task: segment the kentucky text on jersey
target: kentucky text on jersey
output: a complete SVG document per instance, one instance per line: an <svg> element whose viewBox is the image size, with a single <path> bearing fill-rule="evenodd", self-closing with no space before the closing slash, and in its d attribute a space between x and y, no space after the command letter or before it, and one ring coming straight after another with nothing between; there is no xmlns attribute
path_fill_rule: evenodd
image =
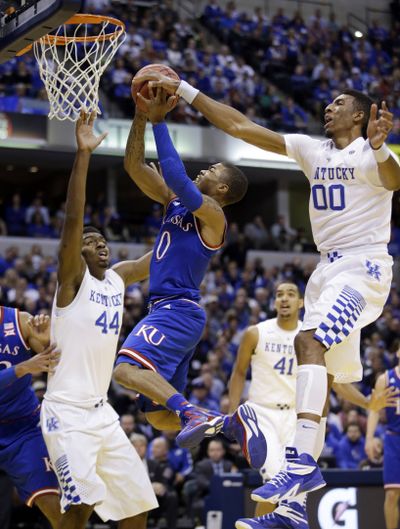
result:
<svg viewBox="0 0 400 529"><path fill-rule="evenodd" d="M123 301L123 299L122 294L113 295L111 296L92 290L90 292L90 301L100 304L101 304L107 307L114 306L121 306Z"/></svg>
<svg viewBox="0 0 400 529"><path fill-rule="evenodd" d="M313 179L316 180L356 180L354 175L355 167L323 167L317 166L315 172Z"/></svg>
<svg viewBox="0 0 400 529"><path fill-rule="evenodd" d="M268 352L284 354L290 354L288 355L294 354L294 346L292 345L285 344L281 343L267 342L265 344L265 351Z"/></svg>

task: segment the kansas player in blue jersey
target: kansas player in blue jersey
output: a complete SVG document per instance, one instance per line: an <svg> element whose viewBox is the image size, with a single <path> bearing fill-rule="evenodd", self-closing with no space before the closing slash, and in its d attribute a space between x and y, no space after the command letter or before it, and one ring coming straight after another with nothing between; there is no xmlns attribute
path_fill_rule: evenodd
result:
<svg viewBox="0 0 400 529"><path fill-rule="evenodd" d="M397 407L386 407L387 428L384 440L384 474L385 500L384 510L386 525L386 529L398 529L399 520L400 482L400 397L397 397ZM400 392L400 346L397 351L398 365L394 368L387 371L378 377L376 384L376 390L382 390L385 388L391 388L398 393ZM376 411L371 411L368 418L366 444L365 448L369 458L373 459L375 454L376 445L374 439L375 432L379 421L379 413Z"/></svg>
<svg viewBox="0 0 400 529"><path fill-rule="evenodd" d="M181 393L185 387L190 360L203 332L206 319L205 313L199 302L200 297L199 288L211 258L223 245L227 222L222 207L238 202L246 193L248 184L245 175L236 167L226 163L217 163L200 172L193 183L187 175L182 162L172 143L164 119L176 97L166 98L165 91L159 90L148 100L142 99L149 109L146 115L137 110L126 148L125 167L132 179L144 193L154 200L164 205L163 223L157 238L150 267L150 310L148 316L134 328L119 351L114 374L117 382L144 395L144 408L148 421L157 428L167 430L183 428L176 440L181 447L190 447L200 442L203 437L214 434L222 428L224 418L212 416L188 403ZM144 162L144 135L147 117L152 123L162 175ZM241 432L238 436L242 444L246 435L258 437L247 430L247 418L244 409L239 409L236 417L241 426ZM249 462L254 466L258 466L258 459ZM257 446L252 452L256 458Z"/></svg>
<svg viewBox="0 0 400 529"><path fill-rule="evenodd" d="M34 318L26 312L19 312L18 309L0 306L0 469L7 473L16 487L20 497L28 506L37 505L56 529L60 517L59 496L57 479L50 466L50 462L39 423L40 404L31 387L32 375L52 371L56 366L59 355L54 346L49 344L49 316L40 315Z"/></svg>

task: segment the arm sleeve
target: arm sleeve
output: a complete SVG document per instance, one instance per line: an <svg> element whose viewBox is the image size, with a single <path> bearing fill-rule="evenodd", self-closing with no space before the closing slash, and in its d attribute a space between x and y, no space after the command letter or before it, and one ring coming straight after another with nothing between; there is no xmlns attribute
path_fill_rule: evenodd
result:
<svg viewBox="0 0 400 529"><path fill-rule="evenodd" d="M172 189L181 200L184 206L188 208L192 212L200 208L203 202L202 194L186 173L185 168L173 144L168 131L167 125L163 122L152 126L157 148L157 151L164 179L169 188Z"/></svg>
<svg viewBox="0 0 400 529"><path fill-rule="evenodd" d="M16 381L18 377L16 375L15 371L15 367L11 367L0 371L0 389L4 389L11 384Z"/></svg>

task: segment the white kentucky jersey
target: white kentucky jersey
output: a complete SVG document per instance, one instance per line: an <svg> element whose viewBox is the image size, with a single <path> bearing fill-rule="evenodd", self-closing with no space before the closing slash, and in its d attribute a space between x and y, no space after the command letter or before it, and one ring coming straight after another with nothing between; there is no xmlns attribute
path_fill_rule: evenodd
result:
<svg viewBox="0 0 400 529"><path fill-rule="evenodd" d="M265 407L286 409L295 407L297 362L294 347L294 339L301 328L302 322L298 321L296 329L289 331L283 329L279 326L276 318L260 322L257 326L259 336L257 345L251 358L251 379L248 397L250 401Z"/></svg>
<svg viewBox="0 0 400 529"><path fill-rule="evenodd" d="M107 270L104 279L100 280L91 275L87 267L81 285L73 301L68 306L61 308L56 306L56 295L53 304L51 327L52 342L56 343L61 352L61 358L54 374L49 375L45 399L51 401L64 402L84 407L90 407L106 397L112 374L113 367L123 314L124 290L124 283L121 277L113 270Z"/></svg>
<svg viewBox="0 0 400 529"><path fill-rule="evenodd" d="M332 140L321 141L302 134L290 134L284 136L288 156L297 162L309 180L311 189L309 205L310 218L314 240L320 252L329 252L333 250L365 246L386 245L390 237L391 203L393 193L384 188L378 175L378 166L368 141L360 137L343 149L337 149Z"/></svg>

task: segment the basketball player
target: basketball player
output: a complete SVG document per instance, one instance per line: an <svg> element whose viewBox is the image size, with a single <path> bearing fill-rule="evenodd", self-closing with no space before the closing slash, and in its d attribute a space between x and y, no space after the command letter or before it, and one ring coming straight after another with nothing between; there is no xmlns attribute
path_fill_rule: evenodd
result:
<svg viewBox="0 0 400 529"><path fill-rule="evenodd" d="M104 238L95 228L83 226L87 172L92 151L101 143L106 134L97 137L93 134L94 112L90 117L82 111L76 126L77 152L67 191L65 218L59 251L58 284L52 311L52 338L60 349L61 357L55 373L49 375L48 388L42 405L41 422L44 437L61 489L61 509L63 513L58 529L83 529L93 510L104 520L120 520L119 529L144 529L146 525L147 511L157 507L157 502L145 467L120 426L118 416L107 402L107 391L110 383L118 338L122 321L124 293L127 284L144 279L148 274L149 254L138 260L121 262L109 269L110 253Z"/></svg>
<svg viewBox="0 0 400 529"><path fill-rule="evenodd" d="M304 304L296 283L284 281L276 286L275 303L277 317L249 327L243 335L229 385L229 396L230 412L234 411L240 403L246 379L247 372L250 365L252 376L249 389L249 399L246 403L255 413L268 444L267 457L259 473L265 482L283 468L285 457L285 446L292 444L296 429L296 418L295 403L297 362L294 350L294 341L302 323L299 319L299 311ZM270 503L257 503L255 519L241 519L236 522L237 529L259 529L276 526L288 529L306 529L308 525L306 509L306 494L298 496L292 500L283 501L273 514L268 514L274 509ZM351 384L335 384L334 389L341 396L356 405L371 410L377 410L389 405L394 407L398 401L390 388L374 392L369 400ZM318 459L324 445L324 436L318 437L314 452L314 459ZM326 424L328 410L327 406L321 421ZM320 431L325 433L325 428Z"/></svg>
<svg viewBox="0 0 400 529"><path fill-rule="evenodd" d="M52 524L53 529L57 529L60 516L58 481L50 466L50 461L39 424L40 404L31 386L32 374L49 373L55 368L59 357L54 345L49 345L50 333L50 318L42 314L34 318L29 314L14 308L0 306L0 469L7 473L16 487L20 497L29 507L35 504Z"/></svg>
<svg viewBox="0 0 400 529"><path fill-rule="evenodd" d="M393 115L383 101L380 111L369 97L355 90L346 90L325 108L325 133L329 140L321 141L302 134L281 135L258 125L236 110L204 95L184 81L174 81L160 74L150 74L134 79L138 84L155 78L151 85L161 87L170 93L179 95L201 112L212 124L230 134L268 151L288 156L296 160L307 177L311 186L310 203L310 216L314 239L321 256L321 261L308 282L305 295L305 316L301 331L296 337L295 346L298 363L296 406L298 418L293 446L287 450L287 468L251 495L254 500L276 503L297 493L316 490L326 485L317 464L312 456L318 435L320 421L328 389L328 373L338 382L349 382L362 379L362 370L359 355L360 330L379 316L389 293L392 275L392 260L386 249L390 234L391 204L393 191L400 188L400 165L384 142L393 126Z"/></svg>
<svg viewBox="0 0 400 529"><path fill-rule="evenodd" d="M385 493L385 499L384 510L386 525L386 529L398 529L399 521L400 479L400 397L397 401L397 408L388 407L386 410L387 427L384 440L384 470L383 474ZM400 390L400 347L397 351L398 365L394 368L379 376L376 383L376 389L380 390L388 387ZM373 459L375 455L375 449L374 436L379 419L379 415L377 411L371 411L368 418L367 429L366 444L365 449L369 458Z"/></svg>
<svg viewBox="0 0 400 529"><path fill-rule="evenodd" d="M189 403L181 393L185 388L190 360L204 330L206 315L199 303L199 287L211 258L223 245L227 222L222 207L238 202L246 193L248 184L245 175L231 164L217 163L200 172L193 183L189 178L172 142L164 118L174 101L175 97L167 98L164 91L159 89L156 94L150 93L150 100L138 95L147 107L147 115L137 109L126 148L125 167L131 178L146 195L165 206L162 226L156 240L150 267L150 312L131 332L118 354L114 375L117 382L146 396L142 404L148 420L156 429L167 430L183 428L177 438L179 446L189 448L196 445L206 436L216 434L222 426L223 419L220 415L212 416ZM144 163L144 135L147 117L152 123L162 175ZM252 454L249 461L256 469L264 457L266 448L264 439L256 434L252 435ZM246 407L241 407L233 419L238 422L237 439L243 445L250 418L246 414ZM189 441L185 436L189 431Z"/></svg>

